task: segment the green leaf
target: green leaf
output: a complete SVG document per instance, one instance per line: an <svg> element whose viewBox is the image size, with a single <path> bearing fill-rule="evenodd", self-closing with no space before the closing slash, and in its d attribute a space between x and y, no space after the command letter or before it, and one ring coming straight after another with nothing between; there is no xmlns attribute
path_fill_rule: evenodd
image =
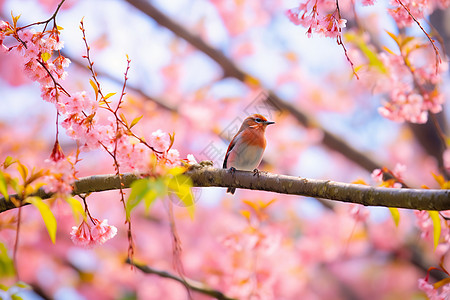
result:
<svg viewBox="0 0 450 300"><path fill-rule="evenodd" d="M194 218L195 206L195 200L191 189L193 185L191 177L181 174L178 175L174 176L167 181L167 186L169 190L169 193L172 192L178 197L187 209L189 214L192 220Z"/></svg>
<svg viewBox="0 0 450 300"><path fill-rule="evenodd" d="M0 195L1 193L8 202L9 200L9 195L7 189L7 185L6 180L2 172L0 172Z"/></svg>
<svg viewBox="0 0 450 300"><path fill-rule="evenodd" d="M28 284L22 281L19 281L17 282L13 285L23 289L31 289L31 286Z"/></svg>
<svg viewBox="0 0 450 300"><path fill-rule="evenodd" d="M3 162L3 167L6 169L7 168L14 163L15 163L15 162L11 156L7 156L5 159L4 164Z"/></svg>
<svg viewBox="0 0 450 300"><path fill-rule="evenodd" d="M8 252L6 246L2 243L0 241L0 277L4 277L13 276L15 275L15 270L13 260L9 257Z"/></svg>
<svg viewBox="0 0 450 300"><path fill-rule="evenodd" d="M398 209L397 208L389 207L388 207L391 213L394 223L395 223L396 227L398 227L400 218L400 214Z"/></svg>
<svg viewBox="0 0 450 300"><path fill-rule="evenodd" d="M345 33L345 37L348 41L353 43L358 47L368 60L369 64L369 66L375 67L382 73L386 73L387 71L383 63L378 57L377 53L371 50L371 49L361 37L355 34L349 33Z"/></svg>
<svg viewBox="0 0 450 300"><path fill-rule="evenodd" d="M130 187L131 187L131 191L126 204L126 216L127 220L130 220L130 214L132 209L138 205L148 191L149 187L149 179L140 179L133 182Z"/></svg>
<svg viewBox="0 0 450 300"><path fill-rule="evenodd" d="M69 204L71 207L74 218L76 222L76 223L80 223L79 217L82 216L83 219L86 219L86 214L83 208L81 203L79 201L72 197L68 197L66 200Z"/></svg>
<svg viewBox="0 0 450 300"><path fill-rule="evenodd" d="M41 57L44 62L46 62L51 58L51 54L47 52L43 52L45 53L41 53Z"/></svg>
<svg viewBox="0 0 450 300"><path fill-rule="evenodd" d="M144 202L146 209L147 212L156 199L160 197L164 197L167 193L167 189L163 179L159 178L157 179L149 182L149 189L145 195L144 198Z"/></svg>
<svg viewBox="0 0 450 300"><path fill-rule="evenodd" d="M40 212L45 224L50 237L53 243L55 243L56 237L56 233L57 225L56 220L48 205L42 201L43 200L39 197L27 197L26 201L36 207L39 211Z"/></svg>
<svg viewBox="0 0 450 300"><path fill-rule="evenodd" d="M24 299L20 296L16 294L12 294L11 297L12 300L22 300Z"/></svg>
<svg viewBox="0 0 450 300"><path fill-rule="evenodd" d="M130 129L138 123L139 121L143 116L143 115L139 117L137 117L134 119L133 120L130 125Z"/></svg>
<svg viewBox="0 0 450 300"><path fill-rule="evenodd" d="M438 211L428 211L433 223L433 238L434 248L435 250L438 244L439 244L441 229L441 222L440 218L439 213Z"/></svg>

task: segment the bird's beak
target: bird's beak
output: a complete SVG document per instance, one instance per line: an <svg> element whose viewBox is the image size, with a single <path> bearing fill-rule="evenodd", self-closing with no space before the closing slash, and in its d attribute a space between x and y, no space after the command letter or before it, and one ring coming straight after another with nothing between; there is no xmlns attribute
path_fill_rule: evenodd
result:
<svg viewBox="0 0 450 300"><path fill-rule="evenodd" d="M264 124L267 125L275 124L275 122L271 121L264 121Z"/></svg>

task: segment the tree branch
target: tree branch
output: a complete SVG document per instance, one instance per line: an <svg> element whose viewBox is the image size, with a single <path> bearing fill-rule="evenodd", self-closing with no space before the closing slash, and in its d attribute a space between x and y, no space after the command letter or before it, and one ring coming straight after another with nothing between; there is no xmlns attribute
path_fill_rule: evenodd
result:
<svg viewBox="0 0 450 300"><path fill-rule="evenodd" d="M214 168L204 163L192 166L186 173L192 180L195 187L232 187L244 189L267 191L284 194L323 198L337 201L360 204L367 206L380 206L422 210L450 210L450 190L416 189L397 189L336 182L328 180L319 180L261 172L257 174L251 172L238 170L232 174L229 170ZM73 195L119 189L121 185L118 175L97 175L79 179L74 184ZM129 188L132 182L140 178L140 174L124 173L122 177L123 188ZM6 201L4 197L0 197L0 212L15 208L14 202ZM35 195L47 200L52 196L41 189ZM10 195L10 197L17 197L17 195Z"/></svg>
<svg viewBox="0 0 450 300"><path fill-rule="evenodd" d="M126 263L136 267L144 273L149 274L154 274L164 278L168 278L177 281L186 286L193 291L195 291L215 298L219 300L234 300L234 298L228 297L221 292L210 288L204 284L200 282L194 281L190 279L186 279L184 280L181 278L165 271L157 270L145 265L139 264L135 262L131 262L128 258Z"/></svg>

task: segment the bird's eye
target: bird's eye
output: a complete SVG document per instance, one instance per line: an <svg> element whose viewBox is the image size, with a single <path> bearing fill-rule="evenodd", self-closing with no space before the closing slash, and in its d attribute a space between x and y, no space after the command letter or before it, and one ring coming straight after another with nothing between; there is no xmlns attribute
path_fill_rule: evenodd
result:
<svg viewBox="0 0 450 300"><path fill-rule="evenodd" d="M262 119L261 118L257 118L254 120L258 123L262 122Z"/></svg>

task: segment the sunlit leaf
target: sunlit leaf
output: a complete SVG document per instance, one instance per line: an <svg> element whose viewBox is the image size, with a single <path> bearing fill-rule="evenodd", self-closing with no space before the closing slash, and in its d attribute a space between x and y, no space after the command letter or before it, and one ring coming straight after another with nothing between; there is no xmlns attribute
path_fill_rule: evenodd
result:
<svg viewBox="0 0 450 300"><path fill-rule="evenodd" d="M119 115L120 119L124 122L127 127L129 128L128 122L127 121L125 115L121 112Z"/></svg>
<svg viewBox="0 0 450 300"><path fill-rule="evenodd" d="M72 197L68 197L66 200L69 204L71 207L74 218L76 222L76 223L80 223L80 216L84 219L86 219L86 214L81 203L79 201Z"/></svg>
<svg viewBox="0 0 450 300"><path fill-rule="evenodd" d="M160 178L150 182L149 189L145 195L144 198L144 202L147 212L156 199L164 196L167 195L167 189L165 183L163 182L165 181Z"/></svg>
<svg viewBox="0 0 450 300"><path fill-rule="evenodd" d="M11 164L15 163L15 162L11 156L7 156L5 159L4 164L3 162L3 166L5 169L9 167Z"/></svg>
<svg viewBox="0 0 450 300"><path fill-rule="evenodd" d="M26 166L19 162L18 161L18 165L17 168L23 180L23 182L26 182L28 175L28 170Z"/></svg>
<svg viewBox="0 0 450 300"><path fill-rule="evenodd" d="M369 62L369 66L376 67L380 72L385 73L387 72L386 68L382 62L378 57L377 53L371 50L371 49L367 44L364 39L359 36L355 34L349 33L348 33L344 35L346 39L350 42L354 43L361 51L365 56Z"/></svg>
<svg viewBox="0 0 450 300"><path fill-rule="evenodd" d="M23 298L17 294L12 294L11 297L12 300L23 300Z"/></svg>
<svg viewBox="0 0 450 300"><path fill-rule="evenodd" d="M450 278L448 277L445 278L433 284L433 286L436 290L437 289L445 285L450 284Z"/></svg>
<svg viewBox="0 0 450 300"><path fill-rule="evenodd" d="M14 28L18 27L17 26L18 19L19 19L21 15L15 16L14 16L12 11L11 10L12 21L13 19Z"/></svg>
<svg viewBox="0 0 450 300"><path fill-rule="evenodd" d="M40 197L27 197L26 201L36 207L39 211L40 212L45 224L50 237L53 243L55 243L56 237L56 233L57 225L55 217L46 203L44 203Z"/></svg>
<svg viewBox="0 0 450 300"><path fill-rule="evenodd" d="M97 101L98 99L98 88L94 81L91 79L90 80L90 84L94 90L96 98Z"/></svg>
<svg viewBox="0 0 450 300"><path fill-rule="evenodd" d="M398 227L400 218L400 214L398 208L388 207L390 211L394 222L397 227Z"/></svg>
<svg viewBox="0 0 450 300"><path fill-rule="evenodd" d="M130 125L130 129L131 128L136 125L143 116L143 115L139 117L137 117L134 119L133 120Z"/></svg>
<svg viewBox="0 0 450 300"><path fill-rule="evenodd" d="M259 200L258 203L260 207L264 209L266 208L270 205L277 201L277 198L276 200L275 198L265 203L263 201Z"/></svg>
<svg viewBox="0 0 450 300"><path fill-rule="evenodd" d="M34 168L30 176L27 180L27 184L30 184L36 180L44 176L43 170L39 170L38 172L35 172Z"/></svg>
<svg viewBox="0 0 450 300"><path fill-rule="evenodd" d="M248 220L249 220L251 216L251 212L247 210L240 210L240 214L246 218Z"/></svg>
<svg viewBox="0 0 450 300"><path fill-rule="evenodd" d="M385 46L383 46L383 49L387 52L392 55L396 55L395 54L392 50Z"/></svg>
<svg viewBox="0 0 450 300"><path fill-rule="evenodd" d="M432 174L432 175L438 184L440 185L441 189L450 189L450 181L446 181L442 174L437 175L433 173Z"/></svg>
<svg viewBox="0 0 450 300"><path fill-rule="evenodd" d="M179 166L172 168L169 170L169 174L173 175L174 176L182 174L186 171L186 168L182 166Z"/></svg>
<svg viewBox="0 0 450 300"><path fill-rule="evenodd" d="M23 289L31 289L31 286L28 284L22 281L19 281L17 282L13 285Z"/></svg>
<svg viewBox="0 0 450 300"><path fill-rule="evenodd" d="M365 179L360 179L362 178L358 179L350 183L354 184L369 185L363 180Z"/></svg>
<svg viewBox="0 0 450 300"><path fill-rule="evenodd" d="M148 191L149 185L149 179L141 179L134 181L131 185L131 190L130 194L126 203L126 214L127 220L129 220L132 209L138 205Z"/></svg>
<svg viewBox="0 0 450 300"><path fill-rule="evenodd" d="M397 36L394 34L386 30L386 33L396 42L399 47L400 47L400 42Z"/></svg>
<svg viewBox="0 0 450 300"><path fill-rule="evenodd" d="M255 77L248 75L246 75L244 79L245 84L252 86L260 86L261 84L259 80Z"/></svg>
<svg viewBox="0 0 450 300"><path fill-rule="evenodd" d="M47 52L43 52L45 53L41 53L41 57L44 62L46 62L51 58L51 54Z"/></svg>
<svg viewBox="0 0 450 300"><path fill-rule="evenodd" d="M441 231L441 222L440 218L439 213L438 211L428 211L433 223L433 242L435 250L436 248L439 243Z"/></svg>
<svg viewBox="0 0 450 300"><path fill-rule="evenodd" d="M1 193L8 202L9 200L9 195L7 189L7 183L5 177L4 177L2 172L0 172L0 195Z"/></svg>
<svg viewBox="0 0 450 300"><path fill-rule="evenodd" d="M191 177L181 174L178 175L174 176L167 181L167 186L169 190L169 193L172 192L179 198L188 211L188 212L192 220L194 218L195 206L195 200L191 189L193 185Z"/></svg>
<svg viewBox="0 0 450 300"><path fill-rule="evenodd" d="M258 210L259 212L259 208L257 204L251 201L247 200L242 200L242 202L246 204L252 208L253 208L253 210L257 212Z"/></svg>
<svg viewBox="0 0 450 300"><path fill-rule="evenodd" d="M113 92L115 93L109 93L105 96L103 100L105 100L105 101L109 98L115 95L117 93Z"/></svg>
<svg viewBox="0 0 450 300"><path fill-rule="evenodd" d="M15 275L15 270L13 262L13 260L9 257L7 249L4 244L0 242L0 277L12 276Z"/></svg>

